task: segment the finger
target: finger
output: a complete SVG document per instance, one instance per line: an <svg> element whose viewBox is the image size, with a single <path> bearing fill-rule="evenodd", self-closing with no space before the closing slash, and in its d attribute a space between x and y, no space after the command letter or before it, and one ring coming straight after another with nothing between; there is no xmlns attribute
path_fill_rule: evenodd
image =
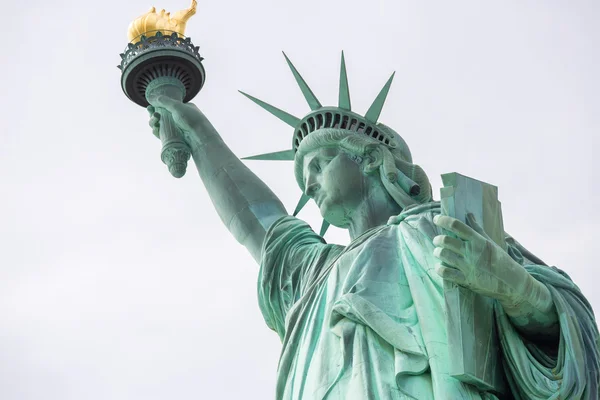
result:
<svg viewBox="0 0 600 400"><path fill-rule="evenodd" d="M436 225L451 232L455 234L460 238L464 240L468 240L475 236L476 232L471 228L464 223L459 220L455 218L443 215L436 215L433 220Z"/></svg>
<svg viewBox="0 0 600 400"><path fill-rule="evenodd" d="M146 107L148 108L147 109L151 117L153 115L155 111L155 107L151 105L150 105Z"/></svg>
<svg viewBox="0 0 600 400"><path fill-rule="evenodd" d="M468 213L466 219L468 227L469 226L478 233L484 237L490 240L492 240L491 239L484 230L482 226L478 224L478 223L473 213Z"/></svg>
<svg viewBox="0 0 600 400"><path fill-rule="evenodd" d="M460 255L464 255L464 243L462 240L446 235L437 235L433 240L433 244L438 247L446 248Z"/></svg>
<svg viewBox="0 0 600 400"><path fill-rule="evenodd" d="M433 255L447 265L462 270L466 270L466 263L463 257L448 249L437 247L433 250Z"/></svg>
<svg viewBox="0 0 600 400"><path fill-rule="evenodd" d="M159 95L154 99L152 103L156 106L162 107L166 109L170 112L173 113L183 105L184 104L180 101L175 100L167 96L163 95Z"/></svg>
<svg viewBox="0 0 600 400"><path fill-rule="evenodd" d="M156 112L151 115L150 121L149 119L149 124L152 129L152 134L158 138L159 138L160 122L160 113Z"/></svg>
<svg viewBox="0 0 600 400"><path fill-rule="evenodd" d="M437 274L444 279L458 284L464 285L466 282L466 278L463 272L454 268L441 264L436 264L436 270Z"/></svg>
<svg viewBox="0 0 600 400"><path fill-rule="evenodd" d="M154 128L159 126L160 114L156 113L150 118L149 123L150 127Z"/></svg>

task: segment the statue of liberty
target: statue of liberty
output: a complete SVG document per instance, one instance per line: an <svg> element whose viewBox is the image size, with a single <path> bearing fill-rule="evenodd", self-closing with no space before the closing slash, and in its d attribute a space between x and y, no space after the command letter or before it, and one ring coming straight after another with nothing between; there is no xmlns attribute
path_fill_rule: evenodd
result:
<svg viewBox="0 0 600 400"><path fill-rule="evenodd" d="M466 222L441 214L440 203L433 200L431 186L424 170L414 162L406 140L378 120L391 83L391 77L364 116L352 111L344 59L342 54L338 107L324 107L286 56L287 61L312 111L301 119L246 94L246 96L293 128L292 149L249 158L293 161L296 180L303 194L293 216L288 213L277 196L230 150L214 127L196 106L161 94L149 99L150 124L157 133L162 119L158 107L168 111L184 136L200 176L223 223L239 243L245 246L259 265L258 300L266 323L282 340L276 391L276 399L598 399L599 369L598 332L591 306L576 286L562 270L546 265L513 238L506 236L506 249L491 241L475 216L469 215ZM448 372L453 361L449 354L443 288L444 280L493 300L494 325L498 335L502 375L508 389L503 393L485 390L457 379ZM312 198L325 221L319 235L294 215ZM347 246L327 244L322 236L329 224L349 230L351 241Z"/></svg>

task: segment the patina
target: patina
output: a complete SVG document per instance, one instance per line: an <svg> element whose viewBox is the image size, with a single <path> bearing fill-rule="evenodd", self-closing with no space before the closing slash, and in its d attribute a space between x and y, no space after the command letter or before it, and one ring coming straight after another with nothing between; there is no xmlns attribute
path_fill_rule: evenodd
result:
<svg viewBox="0 0 600 400"><path fill-rule="evenodd" d="M292 216L277 197L229 148L198 107L166 92L147 90L151 127L157 136L166 117L176 125L175 132L189 149L200 176L221 219L237 241L246 247L259 266L258 300L266 323L283 341L276 390L276 399L598 399L599 372L598 331L591 307L567 273L547 265L503 230L493 188L458 175L446 176L448 183L441 204L435 201L426 172L414 162L406 140L378 120L394 75L389 79L364 116L351 110L345 62L342 54L339 101L336 107L324 107L286 56L286 59L312 111L301 119L246 94L250 99L294 128L291 149L247 158L263 160L294 160L295 178L303 194ZM451 309L448 300L452 286L462 289L464 298L477 308L481 299L488 303L489 331L457 337L450 315L465 315L462 303ZM500 360L490 376L485 358L471 375L456 373L453 365L469 355L469 342L458 352L448 344L464 337L473 342L486 337L495 338L488 347ZM296 216L310 198L315 201L325 221L319 235ZM322 238L329 224L349 230L351 242L347 247L328 243ZM462 321L461 329L476 328L473 321ZM459 179L480 189L464 189Z"/></svg>

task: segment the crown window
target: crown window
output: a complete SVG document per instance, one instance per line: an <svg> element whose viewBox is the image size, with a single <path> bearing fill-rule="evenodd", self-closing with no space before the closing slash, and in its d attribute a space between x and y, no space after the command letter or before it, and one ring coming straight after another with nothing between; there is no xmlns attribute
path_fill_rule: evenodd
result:
<svg viewBox="0 0 600 400"><path fill-rule="evenodd" d="M332 128L339 128L341 117L341 115L336 113L335 115L334 113L334 118L332 126Z"/></svg>
<svg viewBox="0 0 600 400"><path fill-rule="evenodd" d="M317 114L316 117L317 125L317 129L321 129L323 126L323 115L321 114Z"/></svg>
<svg viewBox="0 0 600 400"><path fill-rule="evenodd" d="M332 113L328 112L326 113L325 114L325 122L324 127L326 128L330 128L332 125L332 120L333 118Z"/></svg>

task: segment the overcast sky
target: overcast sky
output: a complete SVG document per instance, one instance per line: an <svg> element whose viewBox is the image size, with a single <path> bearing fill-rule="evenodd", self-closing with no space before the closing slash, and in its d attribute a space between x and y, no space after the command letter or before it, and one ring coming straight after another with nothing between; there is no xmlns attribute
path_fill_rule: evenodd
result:
<svg viewBox="0 0 600 400"><path fill-rule="evenodd" d="M182 180L172 178L160 160L160 142L152 136L146 110L127 100L120 87L119 53L125 48L127 24L154 4L144 0L91 2L27 0L3 3L5 32L0 70L2 129L0 155L0 400L273 399L280 341L265 325L257 305L256 284L257 265L222 225L192 164ZM414 160L427 171L438 194L442 173L456 171L499 186L507 231L542 259L565 270L583 290L596 311L600 309L597 235L599 223L598 162L595 155L600 128L599 35L600 3L593 1L426 2L389 0L354 1L346 0L199 0L198 12L188 24L187 34L201 48L208 82L195 100L238 156L290 148L292 129L238 94L239 88L300 117L309 110L280 52L285 50L324 105L336 105L340 51L345 50L353 109L363 114L393 70L397 73L380 120L400 133L411 147ZM290 165L255 161L248 164L292 210L300 194ZM313 202L300 214L317 230L321 222ZM153 5L172 11L188 6L187 0L167 0ZM347 243L347 233L332 228L325 237L329 242Z"/></svg>

